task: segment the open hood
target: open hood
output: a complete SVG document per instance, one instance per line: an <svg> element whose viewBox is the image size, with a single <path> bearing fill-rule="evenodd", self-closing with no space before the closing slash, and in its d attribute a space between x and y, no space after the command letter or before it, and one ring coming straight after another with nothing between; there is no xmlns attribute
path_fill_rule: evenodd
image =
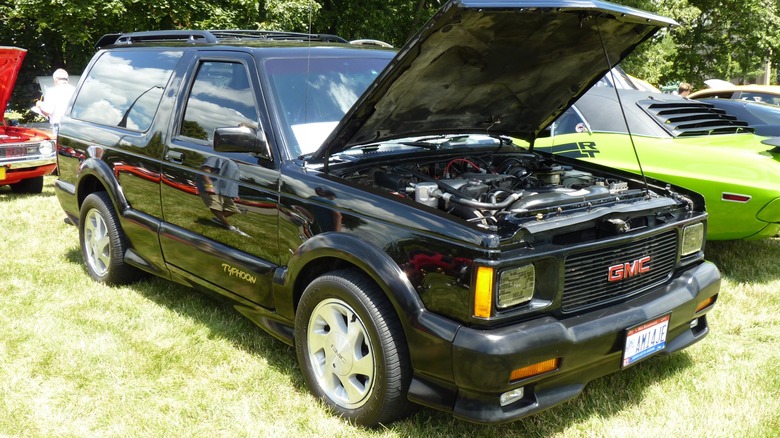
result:
<svg viewBox="0 0 780 438"><path fill-rule="evenodd" d="M613 66L617 64L639 44L649 38L661 28L676 24L673 20L630 8L599 1L579 0L453 0L445 4L399 52L380 76L350 110L312 158L321 159L355 145L397 138L444 134L475 133L512 136L530 141Z"/></svg>
<svg viewBox="0 0 780 438"><path fill-rule="evenodd" d="M18 74L27 51L24 49L13 47L4 47L0 46L0 108L4 114L13 91Z"/></svg>

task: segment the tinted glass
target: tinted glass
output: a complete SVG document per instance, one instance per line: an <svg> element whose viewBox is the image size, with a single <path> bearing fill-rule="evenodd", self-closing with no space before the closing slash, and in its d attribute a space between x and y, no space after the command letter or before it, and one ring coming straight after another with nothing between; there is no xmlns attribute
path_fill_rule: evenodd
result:
<svg viewBox="0 0 780 438"><path fill-rule="evenodd" d="M235 62L226 62L208 61L201 64L189 95L179 135L212 143L215 129L219 127L232 127L245 126L258 129L258 115L246 68L243 64Z"/></svg>
<svg viewBox="0 0 780 438"><path fill-rule="evenodd" d="M137 131L145 131L150 127L165 87L172 74L174 69L182 54L175 51L151 52L127 51L105 52L91 68L75 100L70 117L106 125L123 127Z"/></svg>
<svg viewBox="0 0 780 438"><path fill-rule="evenodd" d="M292 156L311 153L317 149L358 98L376 78L390 60L389 58L322 58L300 59L270 59L265 62L265 68L272 89L271 93L283 126L283 131Z"/></svg>

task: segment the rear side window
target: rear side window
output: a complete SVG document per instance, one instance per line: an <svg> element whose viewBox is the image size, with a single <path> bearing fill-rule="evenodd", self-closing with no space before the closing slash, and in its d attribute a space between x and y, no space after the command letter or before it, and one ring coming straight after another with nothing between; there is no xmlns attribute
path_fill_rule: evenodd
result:
<svg viewBox="0 0 780 438"><path fill-rule="evenodd" d="M123 52L104 52L88 73L74 103L70 116L73 118L106 125L121 127L136 131L145 131L149 129L163 94L164 89L182 55L179 51L155 51L151 52L131 51Z"/></svg>

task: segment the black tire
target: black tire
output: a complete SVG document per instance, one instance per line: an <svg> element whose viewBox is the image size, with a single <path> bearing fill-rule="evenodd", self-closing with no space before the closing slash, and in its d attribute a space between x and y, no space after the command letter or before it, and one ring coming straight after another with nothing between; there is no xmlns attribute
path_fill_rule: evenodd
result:
<svg viewBox="0 0 780 438"><path fill-rule="evenodd" d="M124 262L123 256L128 246L109 195L105 192L97 192L88 195L81 206L79 228L79 238L82 255L89 274L95 281L110 285L126 284L138 280L140 276L140 271Z"/></svg>
<svg viewBox="0 0 780 438"><path fill-rule="evenodd" d="M360 425L369 427L388 422L410 414L412 406L407 397L412 372L402 328L389 301L373 281L356 270L340 270L318 277L305 290L298 306L295 324L295 342L298 362L309 390L336 413Z"/></svg>
<svg viewBox="0 0 780 438"><path fill-rule="evenodd" d="M44 182L44 176L40 176L34 178L26 179L14 184L11 184L10 187L13 193L24 194L36 194L41 193L43 188Z"/></svg>

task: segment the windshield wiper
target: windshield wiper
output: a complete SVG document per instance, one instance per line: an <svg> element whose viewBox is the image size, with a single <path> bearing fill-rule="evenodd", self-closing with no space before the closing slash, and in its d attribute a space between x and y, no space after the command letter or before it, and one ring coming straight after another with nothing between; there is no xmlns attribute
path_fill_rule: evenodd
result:
<svg viewBox="0 0 780 438"><path fill-rule="evenodd" d="M440 148L450 146L454 143L461 142L468 139L471 135L467 134L458 134L456 135L439 135L421 138L415 140L398 142L397 144L416 147L421 147L433 150L436 150Z"/></svg>

